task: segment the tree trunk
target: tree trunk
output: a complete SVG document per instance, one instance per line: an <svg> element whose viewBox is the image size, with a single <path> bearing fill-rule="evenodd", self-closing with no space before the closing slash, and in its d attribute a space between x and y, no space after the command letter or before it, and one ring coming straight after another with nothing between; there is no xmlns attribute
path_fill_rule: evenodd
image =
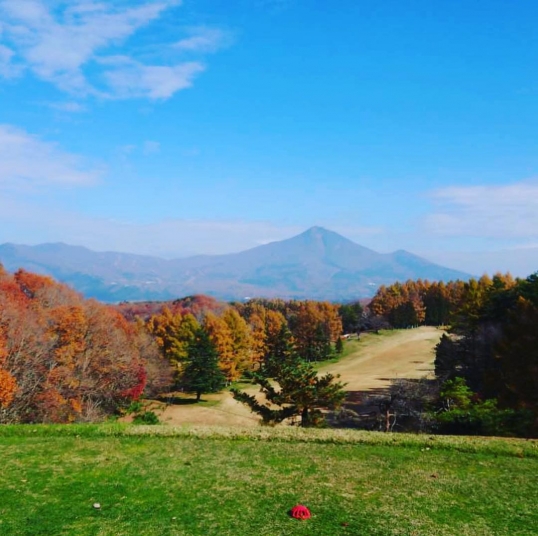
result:
<svg viewBox="0 0 538 536"><path fill-rule="evenodd" d="M197 395L196 398L196 402L199 402L200 401L202 392L201 391L197 391L196 394Z"/></svg>
<svg viewBox="0 0 538 536"><path fill-rule="evenodd" d="M301 425L302 427L306 427L310 424L309 411L308 407L304 407L301 414Z"/></svg>

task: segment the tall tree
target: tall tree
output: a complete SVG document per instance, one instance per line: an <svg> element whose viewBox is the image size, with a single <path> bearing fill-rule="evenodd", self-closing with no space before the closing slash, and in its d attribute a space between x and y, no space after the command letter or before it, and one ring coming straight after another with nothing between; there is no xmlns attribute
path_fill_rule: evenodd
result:
<svg viewBox="0 0 538 536"><path fill-rule="evenodd" d="M227 382L232 382L240 378L241 373L236 356L234 353L234 341L230 328L223 318L216 315L211 312L207 312L203 320L202 325L216 349L218 356L220 368L224 374Z"/></svg>
<svg viewBox="0 0 538 536"><path fill-rule="evenodd" d="M207 334L201 327L195 332L195 336L188 346L188 360L182 372L182 378L181 383L187 392L194 392L196 395L196 400L199 401L202 394L216 392L220 391L225 386L225 377L219 367L219 358L217 350Z"/></svg>
<svg viewBox="0 0 538 536"><path fill-rule="evenodd" d="M344 304L339 307L338 311L341 319L343 332L347 334L352 333L356 333L359 331L361 324L361 319L363 311L362 305L358 301L347 304Z"/></svg>
<svg viewBox="0 0 538 536"><path fill-rule="evenodd" d="M251 361L254 370L258 370L262 367L267 347L267 336L264 319L259 312L249 315L249 324L251 331Z"/></svg>
<svg viewBox="0 0 538 536"><path fill-rule="evenodd" d="M245 320L240 316L236 309L230 307L222 314L222 319L228 327L230 332L233 358L236 365L237 376L239 376L246 370L251 370L253 367L252 342L251 331L249 326Z"/></svg>
<svg viewBox="0 0 538 536"><path fill-rule="evenodd" d="M496 348L495 356L500 363L500 375L502 380L501 385L500 400L505 407L513 407L531 410L535 417L534 431L538 433L538 307L534 306L530 301L520 297L515 308L511 313L502 338Z"/></svg>
<svg viewBox="0 0 538 536"><path fill-rule="evenodd" d="M285 365L291 360L295 359L296 350L294 340L290 331L286 323L282 323L278 332L271 337L271 341L266 353L264 362L261 371L265 377L275 377L278 373L281 367Z"/></svg>
<svg viewBox="0 0 538 536"><path fill-rule="evenodd" d="M331 342L341 335L342 326L337 306L324 302L303 301L290 304L291 311L289 324L299 353L306 361L320 361L328 358L332 351Z"/></svg>
<svg viewBox="0 0 538 536"><path fill-rule="evenodd" d="M179 373L181 365L187 357L187 347L200 325L194 316L189 313L173 313L169 308L165 307L161 314L152 316L147 323L147 328L149 332L154 338L156 342L163 354L176 368Z"/></svg>

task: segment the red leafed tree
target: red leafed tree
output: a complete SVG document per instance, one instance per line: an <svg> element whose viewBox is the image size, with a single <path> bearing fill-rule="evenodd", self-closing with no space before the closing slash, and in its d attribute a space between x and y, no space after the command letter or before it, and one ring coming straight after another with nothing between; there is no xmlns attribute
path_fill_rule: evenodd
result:
<svg viewBox="0 0 538 536"><path fill-rule="evenodd" d="M93 420L114 410L129 399L139 397L146 387L147 375L145 357L151 355L147 348L153 348L158 355L155 347L148 343L144 344L136 325L127 322L121 314L109 307L92 300L83 300L79 294L49 278L20 270L12 276L0 268L0 422L67 422Z"/></svg>
<svg viewBox="0 0 538 536"><path fill-rule="evenodd" d="M7 358L7 350L5 344L5 337L2 330L0 328L0 408L7 408L12 402L17 389L17 384L15 379L8 371L3 368Z"/></svg>

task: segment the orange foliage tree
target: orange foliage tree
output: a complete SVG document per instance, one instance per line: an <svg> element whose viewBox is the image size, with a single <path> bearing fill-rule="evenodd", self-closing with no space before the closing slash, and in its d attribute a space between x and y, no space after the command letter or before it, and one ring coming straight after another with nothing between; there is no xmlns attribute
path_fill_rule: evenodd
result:
<svg viewBox="0 0 538 536"><path fill-rule="evenodd" d="M46 277L20 270L12 275L0 269L0 422L65 422L93 420L113 411L120 405L141 395L147 383L146 359L150 345L142 346L135 325L126 321L120 314L111 308L92 300L85 300L73 290Z"/></svg>
<svg viewBox="0 0 538 536"><path fill-rule="evenodd" d="M222 317L218 316L208 311L205 316L202 324L204 329L217 351L219 358L219 366L225 377L227 382L231 382L239 379L241 372L239 365L239 361L234 353L234 343L231 329Z"/></svg>

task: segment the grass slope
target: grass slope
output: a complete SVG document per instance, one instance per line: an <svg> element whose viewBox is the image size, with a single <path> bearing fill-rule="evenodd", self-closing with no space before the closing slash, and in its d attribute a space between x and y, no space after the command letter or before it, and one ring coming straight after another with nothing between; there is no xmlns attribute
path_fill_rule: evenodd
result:
<svg viewBox="0 0 538 536"><path fill-rule="evenodd" d="M377 434L351 431L278 429L140 427L116 426L5 426L0 428L0 454L3 464L0 480L0 535L239 535L442 535L536 535L538 516L535 506L538 501L538 441ZM296 503L308 504L314 516L308 521L295 521L285 514ZM93 509L94 502L101 503L101 510Z"/></svg>
<svg viewBox="0 0 538 536"><path fill-rule="evenodd" d="M421 378L433 372L435 355L435 348L444 332L440 329L429 326L423 326L418 328L403 330L384 330L377 334L370 333L362 335L360 340L351 340L346 342L344 354L336 363L325 362L319 369L321 373L330 372L334 374L340 374L342 381L346 382L346 391L361 391L387 388L393 379L402 378Z"/></svg>

